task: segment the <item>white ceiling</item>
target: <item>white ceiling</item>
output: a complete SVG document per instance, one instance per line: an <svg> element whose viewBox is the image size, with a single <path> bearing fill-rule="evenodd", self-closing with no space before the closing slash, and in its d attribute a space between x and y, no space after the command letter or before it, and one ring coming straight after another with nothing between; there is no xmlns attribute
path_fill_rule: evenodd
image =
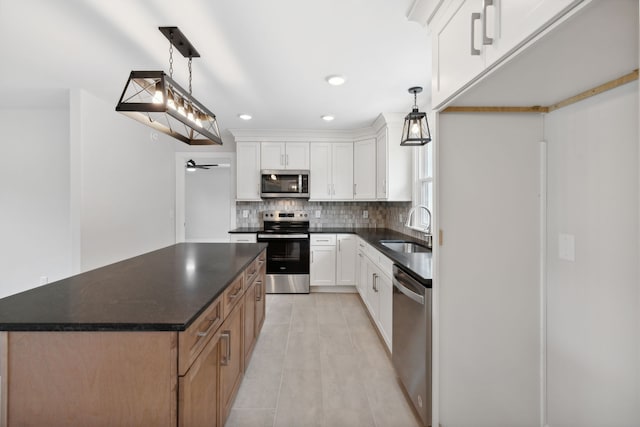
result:
<svg viewBox="0 0 640 427"><path fill-rule="evenodd" d="M425 107L430 101L430 43L426 28L405 18L413 0L54 0L0 0L0 76L1 107L38 103L45 105L68 102L60 89L80 87L115 105L131 70L168 70L168 40L157 30L157 26L178 26L202 56L193 60L193 94L217 115L221 129L351 129L369 126L380 112L409 112L413 100L406 88L417 85L425 87L418 104ZM174 80L187 87L187 61L176 51L174 57ZM344 74L348 80L344 86L331 87L324 80L328 74ZM247 112L254 117L250 122L241 121L236 115ZM327 123L319 118L324 114L334 114L337 120Z"/></svg>

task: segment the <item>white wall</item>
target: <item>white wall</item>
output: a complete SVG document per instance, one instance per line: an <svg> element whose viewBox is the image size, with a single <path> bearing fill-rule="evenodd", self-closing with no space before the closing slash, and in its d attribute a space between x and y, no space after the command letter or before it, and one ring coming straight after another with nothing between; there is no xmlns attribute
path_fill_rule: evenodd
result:
<svg viewBox="0 0 640 427"><path fill-rule="evenodd" d="M174 225L175 176L174 157L177 142L162 134L153 139L154 130L114 111L115 102L110 104L84 91L76 91L72 97L71 112L73 123L77 123L80 128L78 132L79 144L72 144L78 163L71 166L80 170L80 204L73 209L80 209L80 248L81 269L84 271L173 244L175 240Z"/></svg>
<svg viewBox="0 0 640 427"><path fill-rule="evenodd" d="M439 337L438 371L439 385L439 421L442 426L493 427L540 426L540 420L540 215L540 168L539 153L542 136L542 117L535 114L483 114L439 113L438 134L438 202L436 206L439 228L443 230L443 245L436 247L438 274L436 282Z"/></svg>
<svg viewBox="0 0 640 427"><path fill-rule="evenodd" d="M70 198L69 181L69 113L67 108L48 109L0 110L0 130L2 134L0 148L0 298L37 286L41 276L47 276L50 282L71 275L71 250L69 202Z"/></svg>
<svg viewBox="0 0 640 427"><path fill-rule="evenodd" d="M548 142L548 266L547 303L548 425L553 427L564 426L640 426L640 386L638 382L640 365L639 342L639 288L638 261L639 257L638 114L638 86L636 82L549 114L545 120L545 137ZM575 262L559 258L559 234L572 235L575 239Z"/></svg>
<svg viewBox="0 0 640 427"><path fill-rule="evenodd" d="M213 167L207 170L201 169L185 173L185 241L229 242L229 237L228 233L231 228L230 221L230 211L232 202L231 181L231 167L232 159L201 158L196 161L200 164L215 164L219 162L226 162L230 167Z"/></svg>

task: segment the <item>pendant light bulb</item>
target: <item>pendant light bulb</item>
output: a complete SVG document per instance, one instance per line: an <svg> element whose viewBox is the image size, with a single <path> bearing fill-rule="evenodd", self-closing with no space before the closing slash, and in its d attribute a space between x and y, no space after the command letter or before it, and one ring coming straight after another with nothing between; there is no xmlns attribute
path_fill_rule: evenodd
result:
<svg viewBox="0 0 640 427"><path fill-rule="evenodd" d="M177 101L178 108L177 109L178 113L183 116L186 116L186 112L183 99L179 97Z"/></svg>
<svg viewBox="0 0 640 427"><path fill-rule="evenodd" d="M157 104L162 104L164 101L164 99L162 87L162 83L159 81L155 83L155 88L154 95L152 101L152 103Z"/></svg>
<svg viewBox="0 0 640 427"><path fill-rule="evenodd" d="M191 121L191 122L195 122L195 119L193 109L191 105L188 105L187 108L187 119Z"/></svg>
<svg viewBox="0 0 640 427"><path fill-rule="evenodd" d="M173 92L169 89L167 92L167 106L172 109L175 110L176 108L176 103L173 94Z"/></svg>

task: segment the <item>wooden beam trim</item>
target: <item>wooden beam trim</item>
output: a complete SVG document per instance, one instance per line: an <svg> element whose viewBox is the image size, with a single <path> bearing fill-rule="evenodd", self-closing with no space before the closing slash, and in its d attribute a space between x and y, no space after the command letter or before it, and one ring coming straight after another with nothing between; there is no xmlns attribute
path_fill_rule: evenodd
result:
<svg viewBox="0 0 640 427"><path fill-rule="evenodd" d="M633 81L638 80L638 68L632 72L623 76L605 83L559 102L548 107L549 112L556 110L581 101L604 92L608 91Z"/></svg>
<svg viewBox="0 0 640 427"><path fill-rule="evenodd" d="M547 107L537 106L526 107L508 106L451 106L446 108L443 112L489 112L512 113L544 113L548 112Z"/></svg>
<svg viewBox="0 0 640 427"><path fill-rule="evenodd" d="M637 69L630 73L610 81L549 106L531 106L527 107L511 106L449 106L441 112L448 113L485 113L489 112L498 113L548 113L613 89L639 79L639 70Z"/></svg>

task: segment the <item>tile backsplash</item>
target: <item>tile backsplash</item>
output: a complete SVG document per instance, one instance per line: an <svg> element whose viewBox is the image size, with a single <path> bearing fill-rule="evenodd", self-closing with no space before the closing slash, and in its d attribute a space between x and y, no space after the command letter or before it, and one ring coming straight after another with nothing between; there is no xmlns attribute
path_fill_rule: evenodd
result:
<svg viewBox="0 0 640 427"><path fill-rule="evenodd" d="M349 227L386 228L395 230L419 239L424 239L424 234L404 227L408 211L412 206L411 202L312 202L305 200L294 200L279 199L259 202L236 202L236 227L262 227L262 212L268 210L303 210L308 212L310 216L310 226L315 227L329 227L342 228ZM248 211L248 218L243 218L243 211ZM316 218L316 211L320 211L320 218ZM367 211L367 218L364 218L364 211Z"/></svg>

